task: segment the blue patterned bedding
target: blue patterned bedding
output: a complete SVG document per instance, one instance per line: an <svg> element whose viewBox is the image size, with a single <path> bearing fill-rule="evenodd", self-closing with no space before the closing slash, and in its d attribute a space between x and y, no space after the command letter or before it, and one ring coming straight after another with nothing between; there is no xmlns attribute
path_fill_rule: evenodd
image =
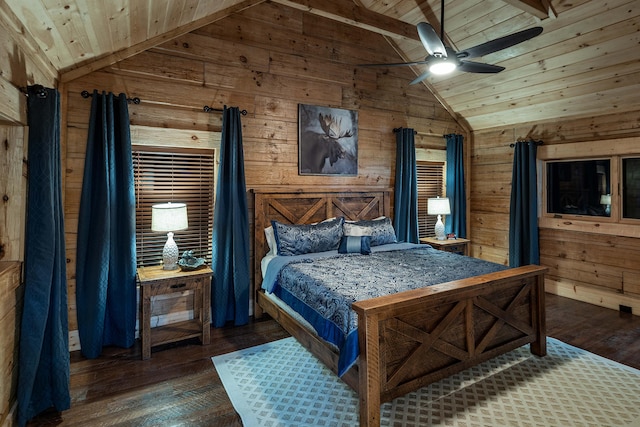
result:
<svg viewBox="0 0 640 427"><path fill-rule="evenodd" d="M339 254L335 251L274 258L268 266L262 286L267 292L272 292L305 318L317 330L319 336L340 348L338 372L340 376L346 372L356 360L358 355L357 314L350 308L353 302L502 270L508 267L486 261L436 250L427 245L417 245L402 243L372 247L372 255L348 254Z"/></svg>

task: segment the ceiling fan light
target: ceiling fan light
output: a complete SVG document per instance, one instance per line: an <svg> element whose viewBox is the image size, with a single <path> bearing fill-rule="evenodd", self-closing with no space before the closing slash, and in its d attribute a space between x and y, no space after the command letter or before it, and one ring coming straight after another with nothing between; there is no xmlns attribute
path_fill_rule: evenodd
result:
<svg viewBox="0 0 640 427"><path fill-rule="evenodd" d="M456 65L454 62L443 60L439 60L430 65L429 68L430 73L437 75L443 75L448 74L452 72L456 69Z"/></svg>

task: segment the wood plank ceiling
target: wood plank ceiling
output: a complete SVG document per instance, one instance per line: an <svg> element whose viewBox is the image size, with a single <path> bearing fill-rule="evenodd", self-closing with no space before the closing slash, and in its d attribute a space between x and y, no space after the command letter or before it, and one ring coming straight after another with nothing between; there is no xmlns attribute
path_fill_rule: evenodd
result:
<svg viewBox="0 0 640 427"><path fill-rule="evenodd" d="M505 66L506 70L498 74L477 74L457 72L445 77L431 76L423 82L454 112L474 130L556 119L587 117L616 112L640 111L640 30L640 2L633 0L590 1L578 0L446 0L445 5L445 41L457 51L530 27L541 26L545 29L539 37L513 47L475 60ZM157 45L167 40L258 4L265 0L121 0L117 1L79 0L4 0L11 11L35 40L63 81L68 81ZM271 0L278 3L365 28L383 35L398 53L398 62L422 60L427 55L414 30L417 23L427 21L440 31L440 0ZM413 70L417 76L423 71L423 66L414 66Z"/></svg>

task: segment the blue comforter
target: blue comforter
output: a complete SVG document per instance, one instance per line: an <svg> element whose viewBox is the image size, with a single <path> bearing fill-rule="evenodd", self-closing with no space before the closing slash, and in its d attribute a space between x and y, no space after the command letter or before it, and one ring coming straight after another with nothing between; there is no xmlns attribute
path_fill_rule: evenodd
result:
<svg viewBox="0 0 640 427"><path fill-rule="evenodd" d="M353 302L502 270L508 267L486 261L436 250L429 246L402 243L372 247L372 255L348 254L339 254L335 251L274 258L268 266L262 288L275 294L302 316L315 328L320 337L337 346L340 350L338 374L343 375L356 361L358 355L357 314L350 308Z"/></svg>

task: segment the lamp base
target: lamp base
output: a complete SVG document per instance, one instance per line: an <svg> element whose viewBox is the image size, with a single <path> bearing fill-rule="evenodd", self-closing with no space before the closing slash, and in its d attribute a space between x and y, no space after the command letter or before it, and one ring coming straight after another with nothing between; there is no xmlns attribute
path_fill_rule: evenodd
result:
<svg viewBox="0 0 640 427"><path fill-rule="evenodd" d="M174 233L172 232L167 233L168 238L163 249L163 270L174 270L179 268L177 264L178 260L178 248L173 238Z"/></svg>
<svg viewBox="0 0 640 427"><path fill-rule="evenodd" d="M444 225L442 221L441 215L438 215L434 230L435 230L435 238L438 240L445 240L446 236L445 235Z"/></svg>

